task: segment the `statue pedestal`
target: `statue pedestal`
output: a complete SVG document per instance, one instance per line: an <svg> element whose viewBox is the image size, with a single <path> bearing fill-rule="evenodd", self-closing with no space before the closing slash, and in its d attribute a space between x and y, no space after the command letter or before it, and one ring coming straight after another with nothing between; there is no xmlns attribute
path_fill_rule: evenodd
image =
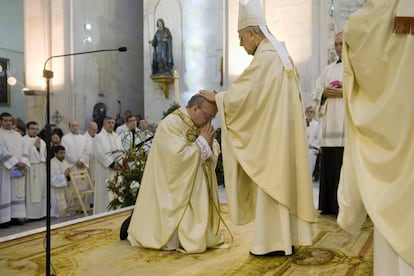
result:
<svg viewBox="0 0 414 276"><path fill-rule="evenodd" d="M163 91L166 98L169 98L169 85L174 82L174 78L173 76L165 75L152 75L151 77L154 82L158 82L160 86L160 89Z"/></svg>

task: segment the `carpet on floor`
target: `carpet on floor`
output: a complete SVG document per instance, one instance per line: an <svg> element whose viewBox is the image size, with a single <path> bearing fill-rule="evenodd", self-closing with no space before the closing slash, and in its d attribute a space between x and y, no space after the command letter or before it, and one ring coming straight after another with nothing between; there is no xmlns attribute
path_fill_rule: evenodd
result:
<svg viewBox="0 0 414 276"><path fill-rule="evenodd" d="M314 245L306 247L297 247L294 255L290 257L256 257L248 255L254 227L253 223L241 226L232 225L228 218L227 206L222 204L222 214L234 237L234 241L230 249L212 249L202 254L193 254L187 255L174 251L161 251L131 247L128 241L120 241L119 236L119 229L122 222L130 214L129 210L94 219L81 222L52 230L51 247L51 261L55 275L190 275L372 275L373 265L372 223L368 218L361 232L357 235L350 235L339 228L334 217L318 216L318 221L313 225L314 231ZM45 275L45 233L43 232L0 243L0 275ZM222 225L222 230L229 242L230 236Z"/></svg>

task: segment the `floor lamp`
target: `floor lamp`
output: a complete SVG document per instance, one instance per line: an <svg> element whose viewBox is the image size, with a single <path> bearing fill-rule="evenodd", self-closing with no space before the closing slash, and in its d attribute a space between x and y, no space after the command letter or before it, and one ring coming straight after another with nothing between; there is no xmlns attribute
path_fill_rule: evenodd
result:
<svg viewBox="0 0 414 276"><path fill-rule="evenodd" d="M49 70L46 70L46 66L49 60L53 59L53 58L70 56L87 54L101 52L113 51L126 52L128 47L121 47L116 49L105 49L99 50L74 53L52 56L48 57L44 63L43 70L43 76L46 80L46 143L47 147L46 170L46 180L47 196L46 198L47 202L46 206L47 210L46 216L46 276L55 275L50 273L51 261L51 252L50 248L51 244L51 204L51 150L50 143L51 137L50 114L50 82L53 77L53 71Z"/></svg>

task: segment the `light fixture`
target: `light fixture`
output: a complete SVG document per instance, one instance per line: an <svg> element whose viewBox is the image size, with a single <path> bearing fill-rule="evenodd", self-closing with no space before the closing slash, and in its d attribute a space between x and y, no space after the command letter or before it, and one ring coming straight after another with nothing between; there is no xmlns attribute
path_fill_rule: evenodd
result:
<svg viewBox="0 0 414 276"><path fill-rule="evenodd" d="M21 86L22 88L21 90L22 94L26 95L27 96L31 96L44 95L45 93L45 92L40 90L36 90L30 89L26 87L19 81L13 76L9 76L7 79L7 81L8 85L13 86L14 86L17 84Z"/></svg>
<svg viewBox="0 0 414 276"><path fill-rule="evenodd" d="M92 42L92 38L89 36L88 36L84 38L83 42L86 43L91 43Z"/></svg>
<svg viewBox="0 0 414 276"><path fill-rule="evenodd" d="M10 75L7 79L7 81L8 85L13 86L17 83L17 81L15 77L11 76Z"/></svg>
<svg viewBox="0 0 414 276"><path fill-rule="evenodd" d="M88 31L92 29L92 28L91 24L88 23L84 24L84 26L85 30L89 30Z"/></svg>

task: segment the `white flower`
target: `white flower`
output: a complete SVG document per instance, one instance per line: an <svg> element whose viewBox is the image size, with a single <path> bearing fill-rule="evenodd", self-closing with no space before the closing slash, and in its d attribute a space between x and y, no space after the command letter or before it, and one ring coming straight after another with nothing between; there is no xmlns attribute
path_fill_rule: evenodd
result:
<svg viewBox="0 0 414 276"><path fill-rule="evenodd" d="M122 176L118 176L116 180L116 186L119 186L123 184L123 177Z"/></svg>
<svg viewBox="0 0 414 276"><path fill-rule="evenodd" d="M122 203L124 202L124 198L122 197L118 197L119 202Z"/></svg>
<svg viewBox="0 0 414 276"><path fill-rule="evenodd" d="M138 189L140 186L139 182L138 182L134 180L135 181L132 181L130 185L130 189Z"/></svg>

